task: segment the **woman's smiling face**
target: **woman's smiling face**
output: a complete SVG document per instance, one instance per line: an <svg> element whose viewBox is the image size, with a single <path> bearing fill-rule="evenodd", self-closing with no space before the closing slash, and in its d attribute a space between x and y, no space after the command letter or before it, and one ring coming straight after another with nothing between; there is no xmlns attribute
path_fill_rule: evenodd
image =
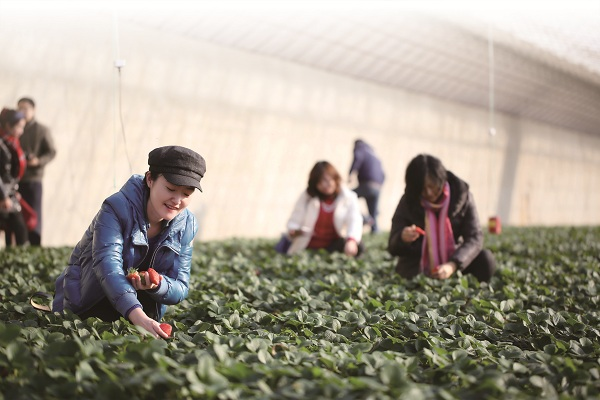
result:
<svg viewBox="0 0 600 400"><path fill-rule="evenodd" d="M187 207L191 201L191 197L195 190L193 187L173 185L166 180L163 175L159 175L156 180L153 181L149 173L145 176L150 190L150 194L147 206L147 213L150 223L156 223L163 220L169 221L173 219Z"/></svg>

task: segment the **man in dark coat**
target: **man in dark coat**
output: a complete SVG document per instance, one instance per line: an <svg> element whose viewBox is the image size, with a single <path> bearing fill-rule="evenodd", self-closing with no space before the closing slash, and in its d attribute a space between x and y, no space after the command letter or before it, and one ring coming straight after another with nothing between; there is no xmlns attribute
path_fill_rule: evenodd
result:
<svg viewBox="0 0 600 400"><path fill-rule="evenodd" d="M24 200L37 212L38 222L34 230L29 231L29 241L31 245L41 245L42 217L42 182L45 166L54 159L56 155L56 151L50 131L46 126L39 123L35 118L35 103L32 98L24 97L19 100L17 105L19 110L25 115L26 123L24 134L20 138L21 146L27 157L27 167L24 175L19 184L19 191Z"/></svg>

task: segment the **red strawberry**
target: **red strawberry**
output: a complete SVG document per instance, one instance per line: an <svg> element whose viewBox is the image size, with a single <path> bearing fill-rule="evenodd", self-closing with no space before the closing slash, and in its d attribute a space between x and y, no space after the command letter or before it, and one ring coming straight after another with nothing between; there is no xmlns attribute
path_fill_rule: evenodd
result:
<svg viewBox="0 0 600 400"><path fill-rule="evenodd" d="M161 275L156 272L153 268L149 268L148 271L149 279L152 284L159 285L161 279Z"/></svg>
<svg viewBox="0 0 600 400"><path fill-rule="evenodd" d="M161 323L160 326L161 330L167 334L170 338L172 331L172 326L166 323Z"/></svg>
<svg viewBox="0 0 600 400"><path fill-rule="evenodd" d="M132 281L133 277L138 276L140 276L137 269L132 267L131 266L128 270L128 272L127 276L126 276L129 281Z"/></svg>

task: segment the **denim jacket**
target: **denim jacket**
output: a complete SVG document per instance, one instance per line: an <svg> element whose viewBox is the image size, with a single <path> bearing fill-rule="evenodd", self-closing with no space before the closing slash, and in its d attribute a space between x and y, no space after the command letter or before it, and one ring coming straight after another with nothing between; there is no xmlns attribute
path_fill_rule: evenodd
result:
<svg viewBox="0 0 600 400"><path fill-rule="evenodd" d="M77 314L82 314L106 296L115 309L124 316L133 306L140 305L135 289L126 278L128 268L138 266L143 260L149 248L147 233L148 225L146 214L148 191L142 175L133 175L118 192L107 198L80 241L73 250L67 267L56 280L52 311L59 312L68 309ZM166 224L160 235L155 253L152 257L151 267L164 277L157 289L148 291L148 295L158 303L157 318L159 322L166 310L167 305L177 304L187 298L194 237L198 229L194 215L186 209Z"/></svg>

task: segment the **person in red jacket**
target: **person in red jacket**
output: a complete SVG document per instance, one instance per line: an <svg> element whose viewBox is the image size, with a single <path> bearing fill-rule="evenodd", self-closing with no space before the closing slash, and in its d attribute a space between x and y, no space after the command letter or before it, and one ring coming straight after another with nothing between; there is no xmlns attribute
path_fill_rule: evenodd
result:
<svg viewBox="0 0 600 400"><path fill-rule="evenodd" d="M26 166L25 157L20 145L19 138L23 133L25 124L25 119L23 114L13 109L3 108L0 114L0 216L5 234L5 242L7 247L11 246L14 238L16 245L23 245L28 244L27 228L22 214L17 191L19 179L23 176Z"/></svg>
<svg viewBox="0 0 600 400"><path fill-rule="evenodd" d="M473 196L467 183L446 169L440 160L430 155L420 154L409 163L405 176L406 186L392 220L392 226L389 239L388 250L391 254L398 257L396 272L406 278L411 278L421 273L436 279L447 279L458 270L472 274L480 281L489 281L495 272L495 261L491 252L483 247L483 236Z"/></svg>

